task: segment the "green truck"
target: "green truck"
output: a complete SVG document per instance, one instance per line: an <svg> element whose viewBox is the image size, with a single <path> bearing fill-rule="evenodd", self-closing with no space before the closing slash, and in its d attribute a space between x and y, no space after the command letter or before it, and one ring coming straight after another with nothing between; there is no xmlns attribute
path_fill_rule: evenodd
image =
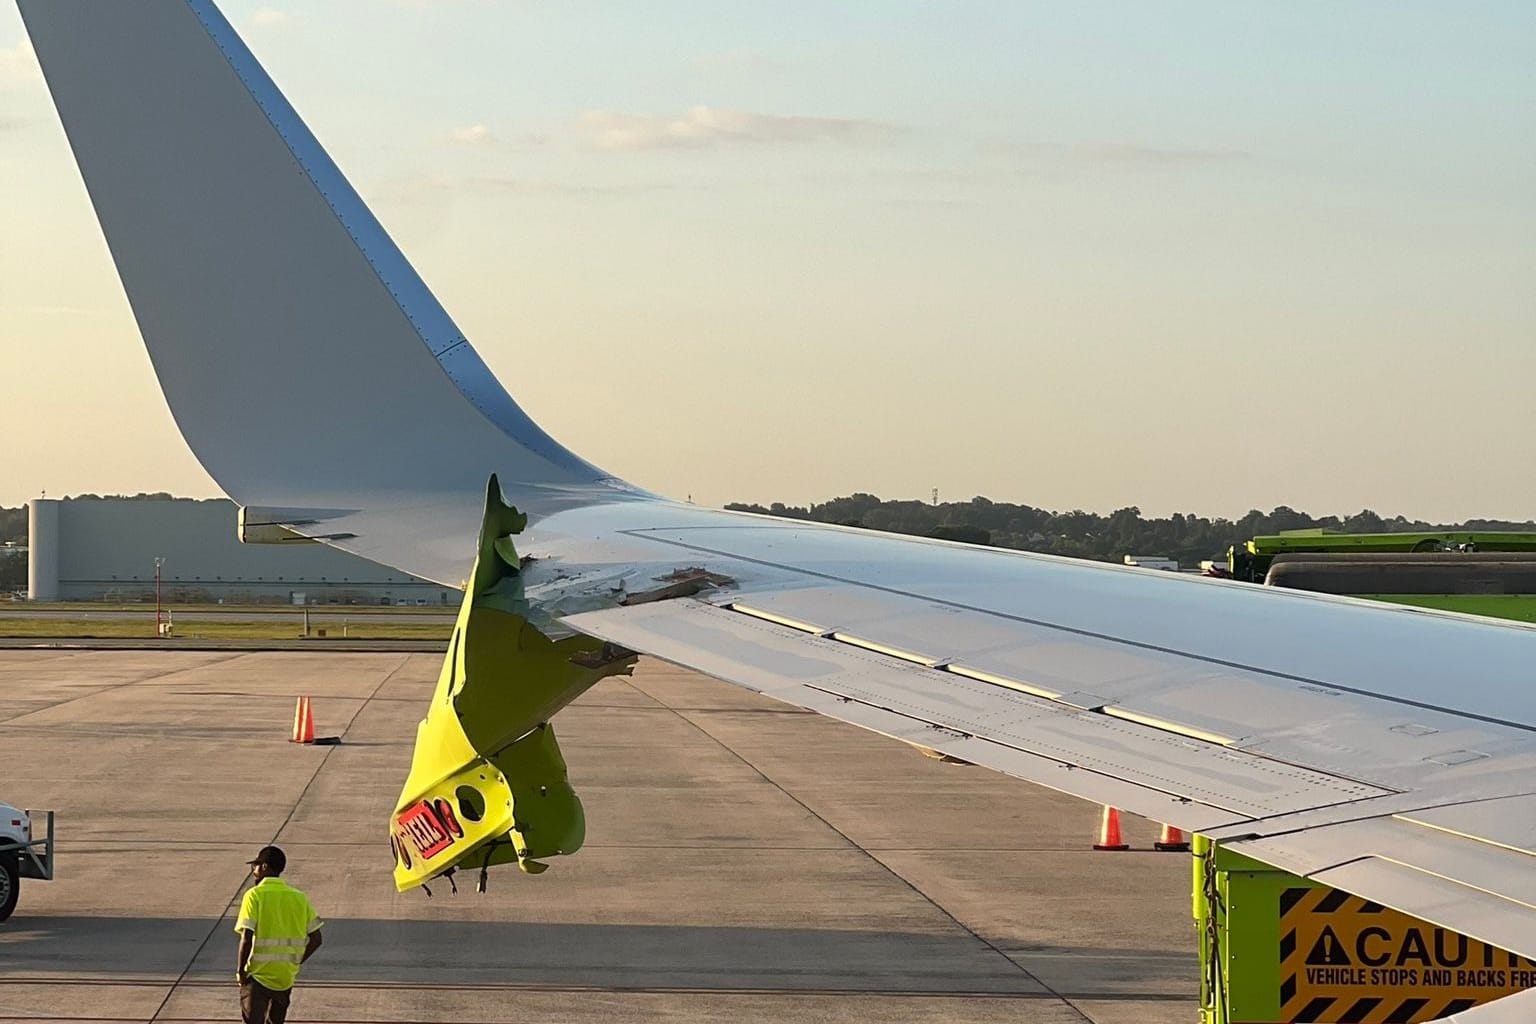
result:
<svg viewBox="0 0 1536 1024"><path fill-rule="evenodd" d="M1536 532L1497 532L1451 531L1373 534L1347 534L1314 528L1256 537L1228 550L1228 570L1236 580L1523 621L1536 621Z"/></svg>
<svg viewBox="0 0 1536 1024"><path fill-rule="evenodd" d="M1201 1024L1279 1024L1337 1022L1412 1024L1434 1020L1536 985L1536 962L1238 854L1194 835L1193 907L1202 963ZM1228 552L1232 577L1256 583L1526 621L1536 621L1536 533L1454 531L1380 534L1343 534L1316 529L1255 537Z"/></svg>

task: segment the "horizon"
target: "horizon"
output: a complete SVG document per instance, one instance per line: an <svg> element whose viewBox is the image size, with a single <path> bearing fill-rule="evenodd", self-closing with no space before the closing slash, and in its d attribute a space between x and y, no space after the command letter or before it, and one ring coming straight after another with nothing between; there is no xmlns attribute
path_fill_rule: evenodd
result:
<svg viewBox="0 0 1536 1024"><path fill-rule="evenodd" d="M873 497L882 503L914 503L929 507L965 506L979 499L994 505L1031 508L1055 516L1083 514L1106 518L1125 508L1136 508L1142 521L1165 520L1177 515L1214 522L1223 521L1234 523L1255 514L1267 517L1279 512L1288 511L1313 520L1336 519L1343 521L1360 515L1373 514L1389 522L1400 520L1427 524L1434 528L1459 526L1469 522L1501 522L1517 525L1536 524L1536 516L1518 519L1495 516L1471 515L1454 520L1439 520L1398 512L1387 513L1369 507L1347 512L1333 511L1318 513L1283 503L1266 509L1252 506L1236 514L1209 514L1183 509L1167 512L1153 512L1136 503L1109 510L1044 506L977 495L966 498L945 498L941 494L937 502L921 497L885 497L865 491L851 491L802 504L771 500L766 502L729 500L713 507L742 509L749 506L769 512L775 503L790 511L806 511L861 495ZM108 492L90 491L53 496L39 495L39 499L63 501L96 500L234 501L223 494L199 496L160 491ZM13 506L0 501L0 512L23 511L31 499L25 499Z"/></svg>
<svg viewBox="0 0 1536 1024"><path fill-rule="evenodd" d="M560 442L614 474L682 500L801 504L814 493L967 494L1049 509L1139 507L1155 518L1192 506L1239 519L1248 508L1406 509L1428 522L1536 517L1536 480L1507 468L1536 462L1536 435L1525 425L1526 383L1536 372L1536 304L1523 277L1536 256L1536 138L1526 129L1536 90L1536 8L1510 2L1259 6L1174 2L1138 6L981 3L730 11L683 3L669 20L626 8L359 2L315 6L237 0L221 7L517 402ZM0 235L27 243L0 247L0 329L9 357L0 402L10 413L0 467L0 504L13 507L42 492L148 489L221 497L175 430L15 9L0 6L0 189L28 200L0 206Z"/></svg>

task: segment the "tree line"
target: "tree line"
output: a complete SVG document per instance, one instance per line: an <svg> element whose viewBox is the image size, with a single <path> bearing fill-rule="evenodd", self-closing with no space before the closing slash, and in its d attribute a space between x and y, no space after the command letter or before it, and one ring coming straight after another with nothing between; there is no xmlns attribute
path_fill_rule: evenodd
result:
<svg viewBox="0 0 1536 1024"><path fill-rule="evenodd" d="M1485 531L1536 530L1536 521L1517 522L1477 519L1455 524L1436 524L1397 516L1388 519L1369 509L1348 516L1315 516L1281 505L1266 513L1255 509L1236 519L1179 513L1159 518L1145 518L1137 506L1128 506L1105 515L1083 511L1057 512L1025 505L997 502L978 496L968 501L932 504L919 501L883 500L872 494L857 493L808 506L731 503L724 507L732 510L1119 563L1126 554L1166 556L1192 568L1204 559L1225 560L1227 549L1252 537L1297 529L1322 528L1351 533L1415 532L1455 529Z"/></svg>
<svg viewBox="0 0 1536 1024"><path fill-rule="evenodd" d="M1128 554L1167 556L1191 568L1204 559L1224 560L1228 548L1251 537L1295 529L1324 528L1351 533L1411 532L1455 529L1473 531L1536 530L1536 521L1517 522L1483 519L1439 524L1397 516L1388 519L1367 508L1353 515L1316 517L1282 505L1266 513L1253 509L1237 520L1178 513L1162 518L1144 518L1137 506L1128 506L1105 515L1078 510L1058 512L1021 504L994 502L980 495L965 502L932 503L884 499L862 492L807 506L731 503L724 507L731 510L1090 559L1119 562ZM26 509L0 507L0 542L25 543L27 534ZM25 587L25 559L0 557L0 592ZM84 494L65 500L179 500L164 491L127 496Z"/></svg>
<svg viewBox="0 0 1536 1024"><path fill-rule="evenodd" d="M0 544L8 542L25 543L27 536L27 509L24 505L14 508L0 507ZM100 495L93 493L84 493L77 495L64 497L62 501L89 501L112 500L141 501L193 501L202 499L178 498L167 492L140 492L132 495L114 494Z"/></svg>

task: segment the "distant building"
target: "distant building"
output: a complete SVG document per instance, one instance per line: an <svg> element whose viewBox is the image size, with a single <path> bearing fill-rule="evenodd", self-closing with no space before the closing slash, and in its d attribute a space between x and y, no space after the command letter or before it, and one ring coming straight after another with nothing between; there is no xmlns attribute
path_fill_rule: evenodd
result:
<svg viewBox="0 0 1536 1024"><path fill-rule="evenodd" d="M237 538L237 506L229 500L85 499L38 499L29 503L28 596L34 601L153 601L156 557L161 558L161 596L165 602L456 605L460 592L320 544L241 544Z"/></svg>

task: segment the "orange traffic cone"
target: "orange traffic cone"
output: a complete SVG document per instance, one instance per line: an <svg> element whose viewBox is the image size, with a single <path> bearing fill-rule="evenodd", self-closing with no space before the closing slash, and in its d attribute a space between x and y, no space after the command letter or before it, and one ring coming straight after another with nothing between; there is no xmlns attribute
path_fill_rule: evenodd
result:
<svg viewBox="0 0 1536 1024"><path fill-rule="evenodd" d="M1164 823L1159 839L1154 843L1154 848L1159 851L1176 852L1186 852L1190 851L1190 845L1184 833L1180 830Z"/></svg>
<svg viewBox="0 0 1536 1024"><path fill-rule="evenodd" d="M1123 851L1129 849L1129 845L1123 842L1120 827L1118 810L1112 806L1104 805L1098 839L1093 845L1093 849L1103 851Z"/></svg>
<svg viewBox="0 0 1536 1024"><path fill-rule="evenodd" d="M297 698L291 742L306 744L312 744L315 740L315 732L310 700L309 696L302 696Z"/></svg>

